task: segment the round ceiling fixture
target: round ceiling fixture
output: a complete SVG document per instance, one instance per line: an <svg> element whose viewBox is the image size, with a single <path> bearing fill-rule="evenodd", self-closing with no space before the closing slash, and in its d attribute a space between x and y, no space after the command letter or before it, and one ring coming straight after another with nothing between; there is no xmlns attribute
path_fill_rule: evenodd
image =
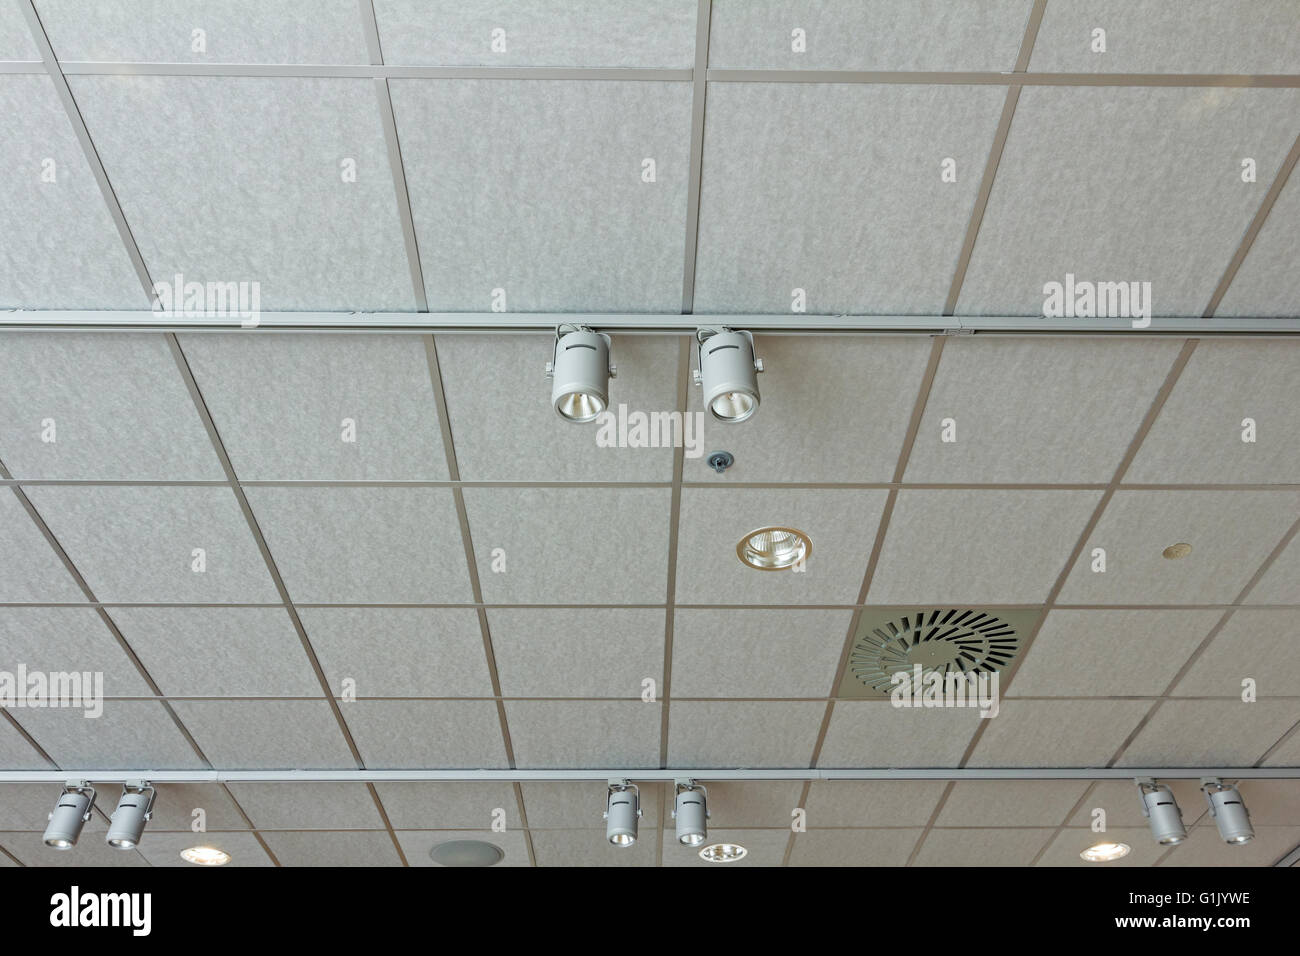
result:
<svg viewBox="0 0 1300 956"><path fill-rule="evenodd" d="M484 841L472 840L458 840L441 843L433 847L430 854L434 862L447 867L483 867L495 865L505 858L505 852L495 845Z"/></svg>
<svg viewBox="0 0 1300 956"><path fill-rule="evenodd" d="M756 374L763 371L763 362L755 357L753 336L749 332L726 329L701 329L697 330L699 366L693 373L694 383L703 387L703 403L715 420L724 423L737 423L747 420L758 408L760 397Z"/></svg>
<svg viewBox="0 0 1300 956"><path fill-rule="evenodd" d="M221 849L209 846L199 846L188 848L182 851L180 855L186 861L197 865L210 866L217 866L224 865L230 862L231 856Z"/></svg>
<svg viewBox="0 0 1300 956"><path fill-rule="evenodd" d="M574 423L594 422L608 407L609 380L616 376L616 369L610 362L610 336L580 327L562 327L557 330L552 361L546 364L546 375L552 379L552 405L561 418Z"/></svg>
<svg viewBox="0 0 1300 956"><path fill-rule="evenodd" d="M1129 854L1131 847L1127 844L1116 842L1102 842L1089 847L1080 853L1080 857L1087 862L1107 862L1119 859Z"/></svg>
<svg viewBox="0 0 1300 956"><path fill-rule="evenodd" d="M776 526L762 528L748 533L737 545L737 554L741 561L750 568L768 571L784 570L803 563L811 553L812 543L807 534L796 529Z"/></svg>
<svg viewBox="0 0 1300 956"><path fill-rule="evenodd" d="M717 863L724 863L735 862L745 857L748 851L745 847L738 844L728 843L717 843L705 847L699 851L700 858L708 862Z"/></svg>
<svg viewBox="0 0 1300 956"><path fill-rule="evenodd" d="M1174 560L1183 558L1190 554L1193 547L1189 544L1180 542L1169 546L1163 550L1162 554L1164 558Z"/></svg>

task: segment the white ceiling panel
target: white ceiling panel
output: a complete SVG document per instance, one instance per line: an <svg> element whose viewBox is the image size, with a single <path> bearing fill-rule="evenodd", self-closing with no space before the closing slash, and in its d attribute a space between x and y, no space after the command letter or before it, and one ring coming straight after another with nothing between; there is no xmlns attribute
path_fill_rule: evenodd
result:
<svg viewBox="0 0 1300 956"><path fill-rule="evenodd" d="M695 0L656 0L634 4L610 4L601 0L489 0L468 5L451 0L376 0L374 5L386 64L567 67L647 67L689 69L693 65L697 6Z"/></svg>
<svg viewBox="0 0 1300 956"><path fill-rule="evenodd" d="M32 38L28 25L20 6L16 3L0 4L0 61L40 61L41 55Z"/></svg>
<svg viewBox="0 0 1300 956"><path fill-rule="evenodd" d="M27 495L86 580L98 600L108 602L261 603L278 601L277 593L232 490L221 486L39 486L25 488Z"/></svg>
<svg viewBox="0 0 1300 956"><path fill-rule="evenodd" d="M958 314L1043 315L1046 282L1067 283L1067 274L1086 282L1149 282L1152 314L1200 316L1300 128L1300 89L1026 87L1022 91L958 303ZM1241 161L1249 156L1257 163L1257 181L1243 183ZM1105 150L1079 146L1107 142Z"/></svg>
<svg viewBox="0 0 1300 956"><path fill-rule="evenodd" d="M79 76L70 77L70 85L155 284L165 282L244 283L249 306L255 287L260 310L409 310L415 306L373 82L365 79L168 76Z"/></svg>
<svg viewBox="0 0 1300 956"><path fill-rule="evenodd" d="M1246 602L1255 603L1300 604L1300 535L1294 537L1248 594Z"/></svg>
<svg viewBox="0 0 1300 956"><path fill-rule="evenodd" d="M448 474L423 336L309 335L263 336L223 335L185 335L181 343L233 466L240 479L447 480Z"/></svg>
<svg viewBox="0 0 1300 956"><path fill-rule="evenodd" d="M1294 268L1294 251L1300 241L1297 224L1300 219L1300 178L1292 176L1281 192L1215 313L1220 316L1293 316L1300 312L1300 278Z"/></svg>
<svg viewBox="0 0 1300 956"><path fill-rule="evenodd" d="M461 603L472 599L453 498L448 489L421 487L310 487L255 486L245 492L288 590L294 601L318 603Z"/></svg>
<svg viewBox="0 0 1300 956"><path fill-rule="evenodd" d="M613 767L647 768L659 766L661 705L657 703L622 701L558 701L515 700L504 703L516 764L526 769Z"/></svg>
<svg viewBox="0 0 1300 956"><path fill-rule="evenodd" d="M533 831L530 835L538 867L641 866L655 866L659 831L642 825L638 829L638 837L636 843L626 847L614 847L607 842L604 829L594 828L561 830Z"/></svg>
<svg viewBox="0 0 1300 956"><path fill-rule="evenodd" d="M1266 766L1275 767L1300 766L1300 733L1295 732L1293 727L1288 736L1281 738L1262 763Z"/></svg>
<svg viewBox="0 0 1300 956"><path fill-rule="evenodd" d="M248 824L223 785L208 783L160 783L155 785L156 797L149 831L183 831L189 833L194 841L201 841L202 837L195 836L192 828L200 822L210 830L248 830ZM97 806L107 814L111 814L119 793L116 785L103 788L97 798ZM202 810L201 818L195 813Z"/></svg>
<svg viewBox="0 0 1300 956"><path fill-rule="evenodd" d="M744 846L748 852L742 859L726 863L725 867L773 867L782 865L790 834L788 829L769 830L757 829L709 829L709 844L720 843L734 843ZM666 828L662 836L662 865L666 867L698 866L711 868L719 865L700 858L698 848L687 847L678 843L672 828Z"/></svg>
<svg viewBox="0 0 1300 956"><path fill-rule="evenodd" d="M5 491L0 496L0 536L6 544L0 551L0 598L6 601L23 602L43 601L52 602L83 602L86 598L15 494Z"/></svg>
<svg viewBox="0 0 1300 956"><path fill-rule="evenodd" d="M1005 94L996 87L716 83L709 86L694 304L697 311L713 313L761 312L790 313L795 304L795 289L803 289L807 313L941 313ZM941 182L945 159L956 160L956 182Z"/></svg>
<svg viewBox="0 0 1300 956"><path fill-rule="evenodd" d="M1293 492L1251 491L1120 491L1114 495L1087 541L1058 599L1065 604L1170 604L1231 603L1300 512L1300 496ZM1182 559L1165 559L1162 550L1176 543L1189 543L1194 550ZM1096 548L1105 549L1106 572L1092 571Z"/></svg>
<svg viewBox="0 0 1300 956"><path fill-rule="evenodd" d="M366 767L372 769L399 769L437 767L474 769L479 768L505 768L508 763L502 739L500 722L496 706L492 701L372 701L342 703L343 714Z"/></svg>
<svg viewBox="0 0 1300 956"><path fill-rule="evenodd" d="M1120 766L1252 767L1276 741L1300 720L1300 703L1292 699L1279 701L1263 699L1250 704L1237 700L1169 700L1160 706L1116 762Z"/></svg>
<svg viewBox="0 0 1300 956"><path fill-rule="evenodd" d="M1281 780L1243 780L1236 784L1248 808L1252 822L1257 826L1292 825L1300 818L1300 788L1293 781Z"/></svg>
<svg viewBox="0 0 1300 956"><path fill-rule="evenodd" d="M1014 700L1003 702L997 716L988 720L988 726L968 761L971 767L1002 767L1105 766L1151 708L1151 702L1140 700Z"/></svg>
<svg viewBox="0 0 1300 956"><path fill-rule="evenodd" d="M811 784L806 804L807 824L810 829L848 827L920 827L926 825L947 785L944 781L818 781Z"/></svg>
<svg viewBox="0 0 1300 956"><path fill-rule="evenodd" d="M811 830L796 835L790 859L790 866L803 866L900 867L906 864L923 831L919 829L898 828L884 829Z"/></svg>
<svg viewBox="0 0 1300 956"><path fill-rule="evenodd" d="M495 866L502 867L525 867L530 865L525 834L521 831L509 831L505 832L462 830L458 831L408 831L397 831L398 840L401 845L409 866L419 866L436 867L441 865L433 861L431 854L436 847L446 842L461 841L474 841L491 843L503 852L504 856Z"/></svg>
<svg viewBox="0 0 1300 956"><path fill-rule="evenodd" d="M990 828L968 828L964 829L932 829L925 837L913 865L925 867L1004 867L1029 865L1055 832L1052 828L996 829Z"/></svg>
<svg viewBox="0 0 1300 956"><path fill-rule="evenodd" d="M336 769L353 769L356 764L328 704L318 700L240 701L187 701L175 701L172 706L210 762L217 767L233 769L290 769L310 767Z"/></svg>
<svg viewBox="0 0 1300 956"><path fill-rule="evenodd" d="M791 827L793 819L793 811L800 806L799 800L804 784L798 781L719 781L702 783L706 788L709 827L762 828L774 828Z"/></svg>
<svg viewBox="0 0 1300 956"><path fill-rule="evenodd" d="M98 692L106 696L151 696L152 692L97 612L88 608L46 607L2 607L0 611L0 658L5 662L4 669L12 673L20 664L30 673L53 674L68 671L99 676L83 686L91 693L96 680L103 680Z"/></svg>
<svg viewBox="0 0 1300 956"><path fill-rule="evenodd" d="M327 833L271 831L261 835L282 866L345 867L401 866L401 860L391 836L382 831L331 832Z"/></svg>
<svg viewBox="0 0 1300 956"><path fill-rule="evenodd" d="M67 768L146 769L199 769L204 765L161 703L150 701L106 701L101 716L87 716L82 708L58 708L24 709L13 712L18 721L37 743L59 766Z"/></svg>
<svg viewBox="0 0 1300 956"><path fill-rule="evenodd" d="M1162 866L1186 867L1272 866L1300 844L1300 826L1273 827L1269 826L1255 826L1255 837L1250 843L1238 846L1225 844L1214 825L1207 820L1189 832L1187 841L1176 848Z"/></svg>
<svg viewBox="0 0 1300 956"><path fill-rule="evenodd" d="M385 811L395 829L491 827L494 823L498 810L504 811L505 824L511 831L521 826L513 785L506 782L484 783L380 783L375 785ZM536 825L529 808L529 825Z"/></svg>
<svg viewBox="0 0 1300 956"><path fill-rule="evenodd" d="M809 766L826 706L823 702L682 701L674 700L670 707L668 738L668 765L676 767L717 767L721 766L805 768Z"/></svg>
<svg viewBox="0 0 1300 956"><path fill-rule="evenodd" d="M868 595L871 604L971 602L985 604L1039 602L1046 598L1102 494L1095 491L905 489L899 493Z"/></svg>
<svg viewBox="0 0 1300 956"><path fill-rule="evenodd" d="M0 765L10 769L49 769L50 763L43 758L8 720L0 720ZM48 813L50 809L46 808L42 813Z"/></svg>
<svg viewBox="0 0 1300 956"><path fill-rule="evenodd" d="M1089 786L1085 781L1023 781L959 781L953 785L935 822L937 827L1038 827L1059 825Z"/></svg>
<svg viewBox="0 0 1300 956"><path fill-rule="evenodd" d="M354 829L383 828L383 823L367 786L357 783L313 783L304 787L278 783L231 783L230 791L256 827L263 829L287 828L308 829Z"/></svg>
<svg viewBox="0 0 1300 956"><path fill-rule="evenodd" d="M691 85L685 83L533 80L396 80L390 84L429 305L435 311L678 311L681 304L687 187ZM655 161L653 182L643 180L646 159Z"/></svg>
<svg viewBox="0 0 1300 956"><path fill-rule="evenodd" d="M887 701L837 701L834 706L830 723L817 762L820 768L956 766L982 718L977 709L927 709L895 708Z"/></svg>
<svg viewBox="0 0 1300 956"><path fill-rule="evenodd" d="M230 860L222 866L233 867L273 867L274 863L253 834L240 832L170 833L155 832L155 828L150 826L149 831L139 844L139 853L151 866L174 867L192 867L197 866L182 858L181 853L185 849L198 846L219 849L229 854Z"/></svg>
<svg viewBox="0 0 1300 956"><path fill-rule="evenodd" d="M1250 678L1259 697L1294 696L1300 686L1300 609L1259 609L1236 611L1188 672L1170 693L1175 696L1208 696L1240 698L1244 691L1243 681Z"/></svg>

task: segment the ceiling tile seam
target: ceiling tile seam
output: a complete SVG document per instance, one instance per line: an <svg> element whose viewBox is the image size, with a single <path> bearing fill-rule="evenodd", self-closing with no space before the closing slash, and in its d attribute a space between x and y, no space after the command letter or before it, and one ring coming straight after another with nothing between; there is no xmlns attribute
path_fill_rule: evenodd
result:
<svg viewBox="0 0 1300 956"><path fill-rule="evenodd" d="M659 787L659 808L657 834L655 853L655 867L663 867L663 848L667 813L668 781L661 781Z"/></svg>
<svg viewBox="0 0 1300 956"><path fill-rule="evenodd" d="M694 310L694 291L697 260L700 203L707 89L707 79L711 26L711 12L712 0L697 0L694 70L692 76L692 106L689 151L687 213L685 225L682 300L681 314L691 314Z"/></svg>
<svg viewBox="0 0 1300 956"><path fill-rule="evenodd" d="M1300 135L1298 135L1229 262L1201 317L1210 318L1214 316L1239 269L1244 262L1275 203L1300 158Z"/></svg>
<svg viewBox="0 0 1300 956"><path fill-rule="evenodd" d="M781 867L790 867L790 860L794 849L798 831L791 824L790 831L782 857ZM796 809L802 809L806 812L807 803L810 794L812 781L805 781L801 788Z"/></svg>
<svg viewBox="0 0 1300 956"><path fill-rule="evenodd" d="M384 807L379 794L373 782L366 782L367 791L370 796L383 824L383 828L389 837L403 867L410 867L409 862L391 823L388 813Z"/></svg>
<svg viewBox="0 0 1300 956"><path fill-rule="evenodd" d="M26 867L26 864L2 845L0 845L0 854L2 854L13 862L17 867Z"/></svg>
<svg viewBox="0 0 1300 956"><path fill-rule="evenodd" d="M1027 72L1030 62L1033 48L1040 28L1046 5L1047 0L1035 0L1029 13L1016 62L1013 69L1013 73L1022 74Z"/></svg>
<svg viewBox="0 0 1300 956"><path fill-rule="evenodd" d="M28 744L39 757L47 762L52 769L61 769L61 767L27 731L11 713L9 708L0 708L0 714L9 724Z"/></svg>
<svg viewBox="0 0 1300 956"><path fill-rule="evenodd" d="M275 867L280 867L281 863L254 824L251 818L243 808L227 783L223 782L219 784L226 797L235 808L241 819L245 822L248 831L252 832L255 838Z"/></svg>
<svg viewBox="0 0 1300 956"><path fill-rule="evenodd" d="M1295 865L1300 858L1300 843L1297 846L1276 860L1272 866L1277 867L1290 867Z"/></svg>
<svg viewBox="0 0 1300 956"><path fill-rule="evenodd" d="M1198 344L1199 339L1191 338L1186 340L1172 364L1118 465L1106 490L1101 496L1044 601L1044 609L1022 644L1019 654L1006 670L1000 682L1002 693L1006 693L1021 665L1028 655L1036 638L1097 526L1123 478L1158 417ZM980 721L957 766L964 767L973 755L988 726L988 721Z"/></svg>
<svg viewBox="0 0 1300 956"><path fill-rule="evenodd" d="M238 480L238 476L187 358L176 334L168 333L167 340L174 361L228 481L229 487L244 518L250 534L264 562L265 567L290 619L303 650L347 746L358 768L364 769L363 758L333 694L326 675L290 595L254 512Z"/></svg>
<svg viewBox="0 0 1300 956"><path fill-rule="evenodd" d="M955 785L955 781L948 781L935 806L930 814L905 863L905 867L913 867L923 848L925 842L932 831Z"/></svg>
<svg viewBox="0 0 1300 956"><path fill-rule="evenodd" d="M1300 74L1097 73L954 71L909 71L810 69L804 70L710 68L707 76L708 82L867 85L920 85L1001 86L1014 87L1037 86L1093 88L1097 87L1162 88L1300 88ZM157 64L142 64L143 68L165 66ZM73 64L64 64L65 71L71 71ZM101 64L84 64L92 68Z"/></svg>
<svg viewBox="0 0 1300 956"><path fill-rule="evenodd" d="M516 808L519 818L519 828L523 834L530 866L534 867L538 866L531 830L528 824L525 801L521 783L515 780L512 785L516 804Z"/></svg>
<svg viewBox="0 0 1300 956"><path fill-rule="evenodd" d="M668 767L671 691L676 605L677 556L679 547L682 482L684 470L684 447L676 444L673 455L673 479L670 500L666 573L664 657L660 693L660 737L659 758L661 767ZM680 339L678 348L676 408L684 420L689 413L689 403L691 352L690 340Z"/></svg>
<svg viewBox="0 0 1300 956"><path fill-rule="evenodd" d="M1092 781L1085 788L1082 794L1067 811L1063 818L1027 865L1031 867L1036 866L1049 849L1070 826L1070 821L1083 809L1097 786L1097 781Z"/></svg>
<svg viewBox="0 0 1300 956"><path fill-rule="evenodd" d="M513 770L516 766L515 758L506 709L500 698L502 694L499 675L487 612L484 605L474 542L462 488L458 486L451 488L465 556L468 579L476 611L486 664L494 697L498 698L496 704L499 726L508 766ZM435 336L430 334L424 337L426 358L448 473L452 479L459 480L458 460Z"/></svg>
<svg viewBox="0 0 1300 956"><path fill-rule="evenodd" d="M809 767L816 768L832 718L835 704L833 700L847 670L853 643L881 554L899 491L891 487L887 495L857 597L828 697L832 699L827 703L810 758ZM905 472L937 374L946 340L945 336L934 336L924 372L919 385L894 471L894 480L899 480Z"/></svg>
<svg viewBox="0 0 1300 956"><path fill-rule="evenodd" d="M138 245L93 141L32 0L18 0L18 4L26 20L33 39L41 53L45 69L55 89L67 120L81 148L84 158L97 185L102 199L115 227L150 308L156 307L157 301L153 282Z"/></svg>

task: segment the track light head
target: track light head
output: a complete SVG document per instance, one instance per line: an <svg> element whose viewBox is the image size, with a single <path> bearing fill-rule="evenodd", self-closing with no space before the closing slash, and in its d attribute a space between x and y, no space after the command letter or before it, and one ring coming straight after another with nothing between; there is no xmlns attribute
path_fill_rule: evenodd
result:
<svg viewBox="0 0 1300 956"><path fill-rule="evenodd" d="M575 326L562 326L557 329L552 362L547 362L546 373L552 380L552 404L560 418L577 423L591 422L608 408L609 379L616 377L616 369L610 362L610 339L608 335L594 332L587 328Z"/></svg>
<svg viewBox="0 0 1300 956"><path fill-rule="evenodd" d="M1223 783L1216 778L1205 778L1202 782L1202 789L1222 839L1230 845L1243 845L1253 840L1255 834L1249 818L1249 813L1235 785Z"/></svg>
<svg viewBox="0 0 1300 956"><path fill-rule="evenodd" d="M53 811L48 816L48 823L43 836L44 845L59 850L69 850L74 847L85 824L90 818L96 795L95 790L86 782L69 782L60 796Z"/></svg>
<svg viewBox="0 0 1300 956"><path fill-rule="evenodd" d="M695 847L701 846L707 838L707 794L705 788L698 786L692 780L677 781L676 790L675 807L672 815L676 822L676 836L679 843L686 846Z"/></svg>
<svg viewBox="0 0 1300 956"><path fill-rule="evenodd" d="M752 416L761 402L756 374L763 371L763 362L756 358L752 333L742 331L699 329L696 334L699 345L699 368L694 371L694 382L703 387L703 403L715 420L725 423L741 422Z"/></svg>
<svg viewBox="0 0 1300 956"><path fill-rule="evenodd" d="M156 793L153 787L146 782L133 782L126 783L117 806L112 815L106 841L108 845L117 849L129 850L138 846L146 823L152 818L153 808Z"/></svg>
<svg viewBox="0 0 1300 956"><path fill-rule="evenodd" d="M1187 835L1182 819L1180 810L1169 787L1149 779L1143 780L1136 780L1142 804L1143 814L1147 817L1153 838L1161 845L1171 846L1183 843Z"/></svg>
<svg viewBox="0 0 1300 956"><path fill-rule="evenodd" d="M604 816L607 822L606 829L606 836L609 843L617 847L630 847L636 843L638 832L638 820L641 815L639 804L639 789L626 781L610 781L607 796L607 804Z"/></svg>

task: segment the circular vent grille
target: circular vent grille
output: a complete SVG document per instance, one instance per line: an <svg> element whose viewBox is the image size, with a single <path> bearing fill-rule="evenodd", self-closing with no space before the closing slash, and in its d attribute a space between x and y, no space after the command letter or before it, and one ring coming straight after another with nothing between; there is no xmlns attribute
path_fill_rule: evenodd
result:
<svg viewBox="0 0 1300 956"><path fill-rule="evenodd" d="M999 671L1015 657L1020 641L1016 628L989 612L966 609L932 609L903 615L866 631L853 646L849 666L851 674L864 685L882 693L892 690L892 675L900 671L912 672L918 663L925 673L955 674Z"/></svg>

